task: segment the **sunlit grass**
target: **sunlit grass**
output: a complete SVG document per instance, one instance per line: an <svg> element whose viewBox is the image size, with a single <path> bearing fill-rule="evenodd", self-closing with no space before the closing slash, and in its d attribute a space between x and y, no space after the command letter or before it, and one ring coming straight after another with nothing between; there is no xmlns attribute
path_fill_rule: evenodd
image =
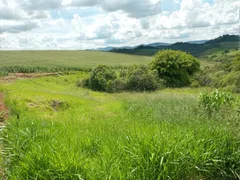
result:
<svg viewBox="0 0 240 180"><path fill-rule="evenodd" d="M2 164L9 179L125 179L227 179L235 179L239 178L240 157L239 120L232 116L227 119L216 117L208 120L199 110L197 104L197 97L201 91L210 91L206 89L167 89L151 93L129 93L111 94L95 92L85 89L76 87L76 81L87 76L86 72L56 77L44 77L36 79L20 80L12 84L2 84L1 88L8 94L6 101L11 110L12 115L6 127L1 133L2 140L4 147L4 157ZM52 108L52 101L63 102L62 106Z"/></svg>
<svg viewBox="0 0 240 180"><path fill-rule="evenodd" d="M150 62L152 58L151 57L141 56L127 55L123 54L106 52L94 51L0 51L0 66L11 66L18 65L22 66L29 65L27 66L52 67L60 67L58 66L67 67L89 67L91 68L99 64L111 65L115 66L118 65L122 65L143 64Z"/></svg>

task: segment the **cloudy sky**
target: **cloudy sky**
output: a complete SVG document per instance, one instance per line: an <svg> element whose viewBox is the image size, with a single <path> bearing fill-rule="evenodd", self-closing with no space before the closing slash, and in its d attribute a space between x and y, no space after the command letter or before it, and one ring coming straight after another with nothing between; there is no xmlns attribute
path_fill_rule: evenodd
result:
<svg viewBox="0 0 240 180"><path fill-rule="evenodd" d="M239 0L0 0L0 49L4 50L17 49L84 49L111 46L130 46L155 42L173 42L211 39L224 34L239 34L239 8L240 4Z"/></svg>

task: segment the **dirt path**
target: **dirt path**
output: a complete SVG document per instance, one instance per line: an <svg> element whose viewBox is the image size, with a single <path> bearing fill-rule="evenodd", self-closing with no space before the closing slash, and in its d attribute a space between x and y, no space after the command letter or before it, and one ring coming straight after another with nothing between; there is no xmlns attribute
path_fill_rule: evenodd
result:
<svg viewBox="0 0 240 180"><path fill-rule="evenodd" d="M8 118L9 114L9 113L8 109L4 103L4 97L3 93L0 92L0 125L4 124L5 120Z"/></svg>
<svg viewBox="0 0 240 180"><path fill-rule="evenodd" d="M4 94L0 92L0 127L3 127L5 125L5 121L6 121L9 115L9 112L5 104L4 103ZM4 169L3 171L2 167L0 167L0 179L6 179L5 176ZM3 153L3 146L4 145L0 144L0 153Z"/></svg>
<svg viewBox="0 0 240 180"><path fill-rule="evenodd" d="M35 78L46 76L54 76L61 75L61 73L12 73L7 76L3 77L0 78L0 82L11 83L18 79L22 79Z"/></svg>

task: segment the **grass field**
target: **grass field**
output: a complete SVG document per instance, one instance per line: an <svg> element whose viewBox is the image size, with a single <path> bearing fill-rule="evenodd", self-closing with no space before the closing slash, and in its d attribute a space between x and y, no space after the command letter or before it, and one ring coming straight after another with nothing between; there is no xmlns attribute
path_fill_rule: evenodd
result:
<svg viewBox="0 0 240 180"><path fill-rule="evenodd" d="M135 64L148 64L153 58L148 56L144 56L130 55L117 53L94 51L0 51L0 76L6 76L10 73L24 73L47 72L57 72L80 71L88 71L92 68L100 64L103 64L114 67L124 67ZM212 67L217 63L213 61L209 61L210 56L208 56L201 58L201 66L203 67L208 66ZM216 56L218 57L218 53Z"/></svg>
<svg viewBox="0 0 240 180"><path fill-rule="evenodd" d="M74 66L91 68L99 64L111 65L113 66L122 65L127 66L125 65L138 64L145 64L151 61L151 57L128 55L121 54L105 52L95 51L0 51L0 66L12 66L16 65L23 66L27 65L30 66L56 67L60 66L69 67L74 67Z"/></svg>
<svg viewBox="0 0 240 180"><path fill-rule="evenodd" d="M1 159L1 169L5 169L5 174L10 180L41 179L134 179L187 179L191 180L206 179L240 179L240 133L239 119L233 114L215 116L209 119L200 111L197 105L197 98L200 92L211 91L207 89L168 89L152 93L127 93L111 94L95 92L85 89L76 86L76 81L89 75L86 72L56 77L43 77L35 79L19 80L10 84L1 84L0 88L6 95L6 102L11 112L11 116L6 127L1 128L1 137L3 152Z"/></svg>

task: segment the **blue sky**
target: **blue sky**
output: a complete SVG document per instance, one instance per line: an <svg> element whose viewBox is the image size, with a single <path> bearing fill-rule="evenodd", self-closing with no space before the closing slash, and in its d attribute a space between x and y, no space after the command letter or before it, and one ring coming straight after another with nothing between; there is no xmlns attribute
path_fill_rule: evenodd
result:
<svg viewBox="0 0 240 180"><path fill-rule="evenodd" d="M0 49L85 49L112 46L132 46L156 42L173 42L211 39L224 34L239 34L239 0L120 0L53 0L0 0Z"/></svg>

